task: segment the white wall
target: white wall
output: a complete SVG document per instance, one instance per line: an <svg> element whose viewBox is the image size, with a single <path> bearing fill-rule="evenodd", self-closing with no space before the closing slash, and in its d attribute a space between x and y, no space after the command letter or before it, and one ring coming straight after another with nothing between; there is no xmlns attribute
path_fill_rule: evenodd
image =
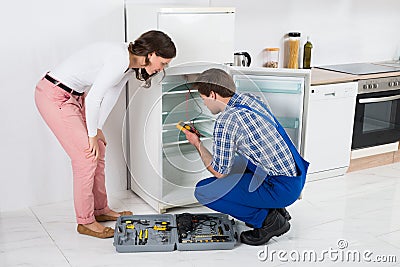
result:
<svg viewBox="0 0 400 267"><path fill-rule="evenodd" d="M1 142L0 163L0 211L9 210L44 203L72 198L72 173L69 159L40 116L34 103L34 88L41 75L52 68L71 53L86 44L101 40L112 41L124 41L123 0L73 0L65 1L43 0L38 1L21 0L17 1L3 1L0 10L0 32L1 36L0 49L0 84L1 92L0 103L1 125L0 138ZM120 190L125 187L126 171L122 155L121 134L124 106L124 96L121 96L119 103L106 124L105 133L108 140L106 173L108 177L107 184L109 192Z"/></svg>
<svg viewBox="0 0 400 267"><path fill-rule="evenodd" d="M83 45L99 40L112 41L123 41L123 0L73 0L65 1L43 0L33 1L27 0L11 1L2 1L0 12L0 87L1 93L0 102L1 122L0 139L2 141L0 153L0 211L13 209L72 198L72 177L69 160L60 146L39 115L34 104L33 94L35 85L40 76ZM290 31L300 31L303 37L310 35L314 45L313 65L385 60L399 54L400 38L398 31L400 24L400 0L302 0L261 1L257 0L195 0L189 4L236 7L235 45L236 51L249 51L255 60L254 66L262 66L261 50L267 47L283 47L283 36ZM120 99L106 124L105 131L109 144L107 150L107 187L110 194L125 188L126 169L122 151L122 123L124 112L124 94ZM167 5L176 4L189 5L187 0L127 0L139 4Z"/></svg>
<svg viewBox="0 0 400 267"><path fill-rule="evenodd" d="M268 0L264 1L254 0L243 1L239 0L210 0L211 6L236 6L236 14L235 45L236 51L248 51L255 60L254 66L262 66L262 50L267 47L280 47L282 56L283 38L285 34L291 31L297 31L301 32L304 44L307 34L311 37L314 47L312 65L339 64L343 63L377 61L391 59L395 56L400 57L400 36L399 32L400 24L400 1L396 0L334 0L284 0L276 1Z"/></svg>

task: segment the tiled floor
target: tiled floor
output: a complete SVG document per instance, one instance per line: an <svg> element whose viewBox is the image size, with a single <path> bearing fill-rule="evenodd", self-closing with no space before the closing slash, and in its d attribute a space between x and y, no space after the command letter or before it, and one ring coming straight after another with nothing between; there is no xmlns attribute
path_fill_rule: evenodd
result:
<svg viewBox="0 0 400 267"><path fill-rule="evenodd" d="M298 201L288 208L293 218L291 222L291 230L286 234L269 242L267 246L253 247L238 243L233 250L217 251L122 253L116 253L112 239L101 240L77 234L72 201L32 207L28 209L0 214L0 266L54 266L58 267L71 266L182 266L186 267L193 266L287 266L291 264L302 266L321 264L328 266L400 266L400 163L352 173L344 176L307 183L304 190L303 199ZM118 210L132 209L136 214L150 214L155 212L136 195L128 191L110 197L110 206ZM186 211L193 212L210 212L205 208L199 208L171 210L171 214ZM391 263L371 262L378 256L395 256L395 260L386 258ZM343 249L338 248L338 240L344 240L339 244L349 246ZM366 256L357 262L357 255ZM246 229L240 222L239 229ZM313 256L317 256L320 262L316 262ZM109 227L114 223L107 223ZM260 253L263 249L266 253Z"/></svg>

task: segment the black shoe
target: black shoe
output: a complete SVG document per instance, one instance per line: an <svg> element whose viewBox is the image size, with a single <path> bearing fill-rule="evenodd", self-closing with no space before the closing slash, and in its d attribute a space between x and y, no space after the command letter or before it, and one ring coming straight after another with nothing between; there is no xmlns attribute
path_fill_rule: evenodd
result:
<svg viewBox="0 0 400 267"><path fill-rule="evenodd" d="M291 219L291 216L287 210L285 209L287 208L277 208L276 210L288 221L292 220ZM251 228L254 228L254 226L248 223L245 223L245 225Z"/></svg>
<svg viewBox="0 0 400 267"><path fill-rule="evenodd" d="M288 221L292 220L291 219L291 216L287 210L285 209L287 208L279 208L277 209L280 214Z"/></svg>
<svg viewBox="0 0 400 267"><path fill-rule="evenodd" d="M263 226L260 228L255 228L257 229L242 232L240 236L241 242L246 244L255 246L262 245L268 242L272 237L276 236L280 236L290 230L290 225L288 221L275 209L270 211L263 223Z"/></svg>
<svg viewBox="0 0 400 267"><path fill-rule="evenodd" d="M254 226L253 225L246 222L245 224L247 227L254 228Z"/></svg>

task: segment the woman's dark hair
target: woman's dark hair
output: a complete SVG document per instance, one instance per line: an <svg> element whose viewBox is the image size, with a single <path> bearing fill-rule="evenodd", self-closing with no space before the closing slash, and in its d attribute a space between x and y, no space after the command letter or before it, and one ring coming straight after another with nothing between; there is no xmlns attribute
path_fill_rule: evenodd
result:
<svg viewBox="0 0 400 267"><path fill-rule="evenodd" d="M205 71L198 76L193 85L192 89L196 90L197 89L199 93L208 97L210 96L211 91L218 93L222 97L230 97L234 95L236 90L235 84L231 76L223 70L214 68Z"/></svg>
<svg viewBox="0 0 400 267"><path fill-rule="evenodd" d="M155 52L157 56L168 59L174 58L176 55L176 49L175 45L169 36L160 31L152 30L142 34L139 38L129 44L128 48L129 52L135 55L140 56L145 56L146 58L145 64L147 65L150 63L147 56L151 53ZM143 69L134 68L136 74L136 78L140 80L146 80L153 75L150 75Z"/></svg>

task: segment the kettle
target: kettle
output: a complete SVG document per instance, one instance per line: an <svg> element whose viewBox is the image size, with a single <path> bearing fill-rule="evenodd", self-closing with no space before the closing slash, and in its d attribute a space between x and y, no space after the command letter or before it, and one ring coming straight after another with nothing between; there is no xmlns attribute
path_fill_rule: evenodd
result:
<svg viewBox="0 0 400 267"><path fill-rule="evenodd" d="M234 54L234 66L238 66L249 67L251 62L251 57L249 53L245 52L237 52L235 53Z"/></svg>

